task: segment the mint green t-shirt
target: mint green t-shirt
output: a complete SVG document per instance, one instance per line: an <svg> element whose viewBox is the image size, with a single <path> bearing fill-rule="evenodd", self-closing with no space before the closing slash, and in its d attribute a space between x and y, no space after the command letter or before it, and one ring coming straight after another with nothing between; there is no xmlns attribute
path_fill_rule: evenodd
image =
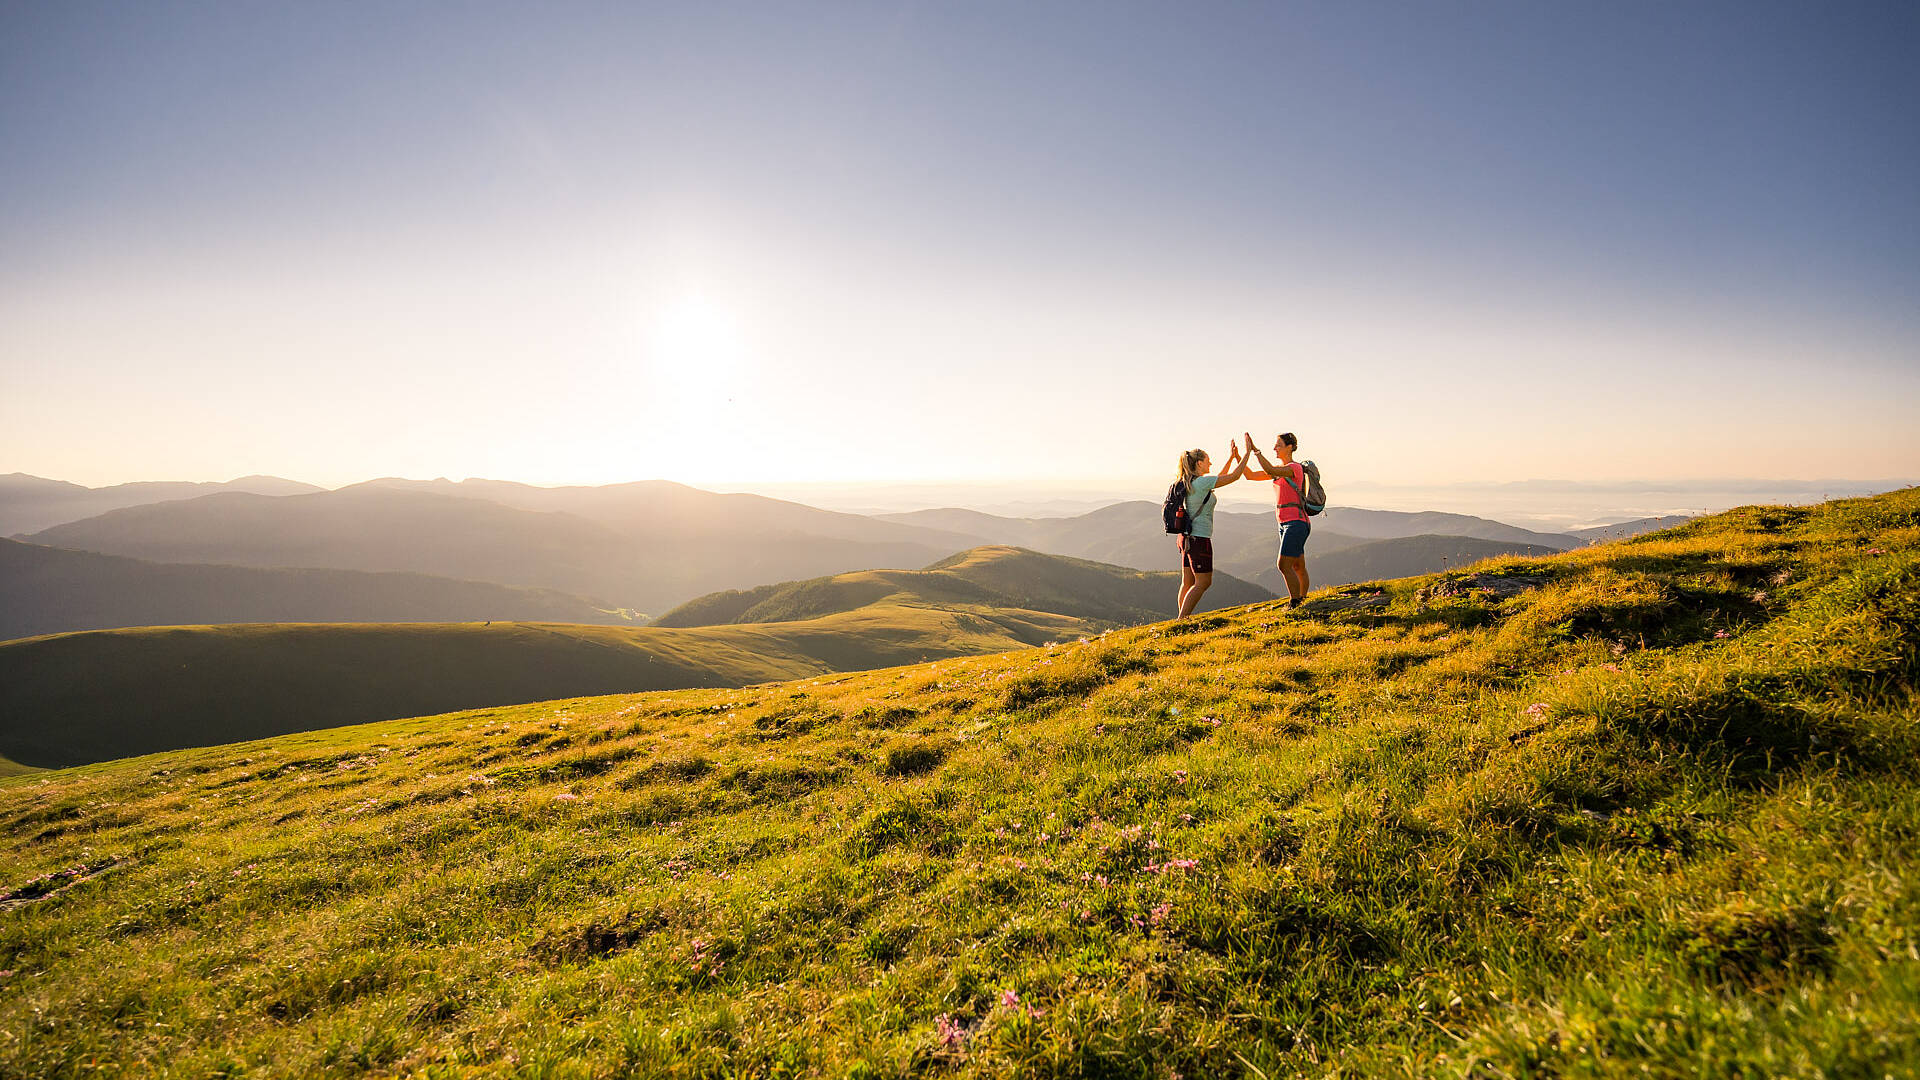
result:
<svg viewBox="0 0 1920 1080"><path fill-rule="evenodd" d="M1218 475L1206 474L1193 478L1185 505L1192 524L1191 535L1197 538L1210 538L1214 521L1214 508L1217 502L1213 490L1218 481Z"/></svg>

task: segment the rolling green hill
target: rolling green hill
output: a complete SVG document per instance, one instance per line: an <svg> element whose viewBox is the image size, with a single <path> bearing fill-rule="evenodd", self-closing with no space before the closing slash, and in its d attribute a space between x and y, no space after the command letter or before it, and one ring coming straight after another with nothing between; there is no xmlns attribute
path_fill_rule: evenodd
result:
<svg viewBox="0 0 1920 1080"><path fill-rule="evenodd" d="M629 628L541 623L286 624L158 627L55 635L0 643L0 753L29 766L55 766L448 710L613 692L743 684L1022 647L1148 620L1172 607L1176 578L1004 548L981 548L922 571L876 571L792 584L731 625ZM1257 588L1223 578L1208 595L1221 603L1269 598ZM221 568L174 567L182 572Z"/></svg>
<svg viewBox="0 0 1920 1080"><path fill-rule="evenodd" d="M579 699L338 729L0 780L0 823L13 853L0 904L0 1076L166 1073L185 1076L1164 1077L1894 1077L1920 1069L1920 490L1808 508L1744 508L1648 537L1455 573L1326 591L1292 614L1272 602L1063 646L752 687Z"/></svg>
<svg viewBox="0 0 1920 1080"><path fill-rule="evenodd" d="M140 626L261 622L369 622L505 620L632 624L633 617L606 609L585 598L547 590L519 588L414 574L159 563L0 540L0 640L81 630Z"/></svg>
<svg viewBox="0 0 1920 1080"><path fill-rule="evenodd" d="M1089 561L1042 554L1014 547L990 546L966 551L920 571L867 571L715 594L692 601L660 617L655 624L664 627L788 621L818 617L883 601L900 604L965 605L1054 612L1099 624L1126 625L1165 619L1178 588L1170 573L1153 574ZM1220 573L1203 599L1202 611L1272 599L1273 593Z"/></svg>
<svg viewBox="0 0 1920 1080"><path fill-rule="evenodd" d="M26 766L53 767L448 710L622 691L737 685L941 657L1004 650L1098 629L1080 620L1038 612L957 611L878 604L821 618L777 624L671 630L539 623L276 624L144 628L55 635L0 643L0 754Z"/></svg>

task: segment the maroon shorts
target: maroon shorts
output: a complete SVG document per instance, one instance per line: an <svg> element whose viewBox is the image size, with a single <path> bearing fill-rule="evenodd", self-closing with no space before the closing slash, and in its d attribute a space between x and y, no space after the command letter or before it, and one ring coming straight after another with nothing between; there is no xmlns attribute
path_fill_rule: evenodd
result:
<svg viewBox="0 0 1920 1080"><path fill-rule="evenodd" d="M1182 556L1182 566L1195 574L1211 574L1213 570L1213 547L1210 537L1198 537L1183 535L1180 539L1180 549Z"/></svg>

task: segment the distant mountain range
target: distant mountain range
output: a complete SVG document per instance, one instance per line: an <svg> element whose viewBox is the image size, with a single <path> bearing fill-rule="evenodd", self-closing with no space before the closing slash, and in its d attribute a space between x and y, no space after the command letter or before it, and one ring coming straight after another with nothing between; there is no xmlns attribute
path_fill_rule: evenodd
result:
<svg viewBox="0 0 1920 1080"><path fill-rule="evenodd" d="M82 630L162 625L285 622L545 621L629 625L635 620L571 594L398 572L258 568L197 564L160 563L0 540L0 640Z"/></svg>
<svg viewBox="0 0 1920 1080"><path fill-rule="evenodd" d="M1405 577L1470 565L1484 559L1509 555L1540 555L1554 553L1538 545L1469 537L1429 535L1378 540L1351 546L1310 560L1308 567L1312 589L1369 581Z"/></svg>
<svg viewBox="0 0 1920 1080"><path fill-rule="evenodd" d="M15 536L127 507L225 492L243 492L266 495L284 495L311 493L325 490L313 485L267 476L248 476L224 483L142 482L94 488L17 473L0 475L0 536Z"/></svg>
<svg viewBox="0 0 1920 1080"><path fill-rule="evenodd" d="M152 624L251 621L437 621L546 619L610 623L629 613L657 614L715 592L747 590L853 572L919 568L983 544L1005 545L1146 571L1175 570L1179 559L1153 501L1122 502L1069 518L1017 518L951 508L872 516L835 512L751 494L716 494L662 480L592 487L544 488L510 482L382 479L332 491L261 476L219 485L157 483L94 489L16 474L0 479L0 520L35 523L63 515L86 514L21 536L35 545L166 564L410 574L457 584L392 583L389 591L345 578L322 590L319 578L255 578L244 588L231 573L200 579L95 563L29 579L21 560L0 564L0 591L20 598L0 634ZM1574 533L1540 533L1468 515L1367 510L1335 506L1315 518L1308 562L1316 585L1435 570L1474 553L1541 553L1672 524L1675 518L1649 519ZM1222 510L1216 514L1216 565L1221 572L1274 592L1286 588L1274 567L1276 537L1271 513ZM257 603L238 603L243 590L264 589ZM475 591L477 584L522 591Z"/></svg>
<svg viewBox="0 0 1920 1080"><path fill-rule="evenodd" d="M232 492L134 507L43 530L24 538L37 544L166 562L413 572L472 581L558 590L592 598L599 606L655 613L715 589L879 567L915 568L980 543L976 539L745 495L718 495L664 482L584 489L545 489L470 481L461 486L379 481L328 492L277 497Z"/></svg>
<svg viewBox="0 0 1920 1080"><path fill-rule="evenodd" d="M991 547L966 552L922 572L853 574L772 588L764 623L712 618L723 625L630 628L542 623L448 624L287 624L157 627L62 634L0 643L0 755L31 766L61 766L186 746L207 745L380 719L605 693L704 686L730 686L1013 649L1167 616L1177 589L1177 575L1143 573L1009 548ZM1270 597L1257 588L1227 578L1215 586L1217 603L1245 603ZM712 597L688 608L718 613L727 602Z"/></svg>

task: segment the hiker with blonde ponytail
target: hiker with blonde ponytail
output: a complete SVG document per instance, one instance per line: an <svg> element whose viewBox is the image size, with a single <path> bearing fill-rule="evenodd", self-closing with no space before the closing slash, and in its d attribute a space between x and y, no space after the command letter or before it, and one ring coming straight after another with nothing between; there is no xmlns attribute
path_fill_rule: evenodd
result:
<svg viewBox="0 0 1920 1080"><path fill-rule="evenodd" d="M1179 533L1178 547L1181 557L1182 577L1177 606L1178 616L1183 618L1191 614L1213 581L1212 535L1216 489L1234 482L1241 477L1245 463L1243 451L1237 440L1230 443L1232 448L1228 461L1218 474L1211 474L1212 464L1207 452L1199 448L1180 453L1177 463L1178 478L1170 492L1165 514L1168 531Z"/></svg>

